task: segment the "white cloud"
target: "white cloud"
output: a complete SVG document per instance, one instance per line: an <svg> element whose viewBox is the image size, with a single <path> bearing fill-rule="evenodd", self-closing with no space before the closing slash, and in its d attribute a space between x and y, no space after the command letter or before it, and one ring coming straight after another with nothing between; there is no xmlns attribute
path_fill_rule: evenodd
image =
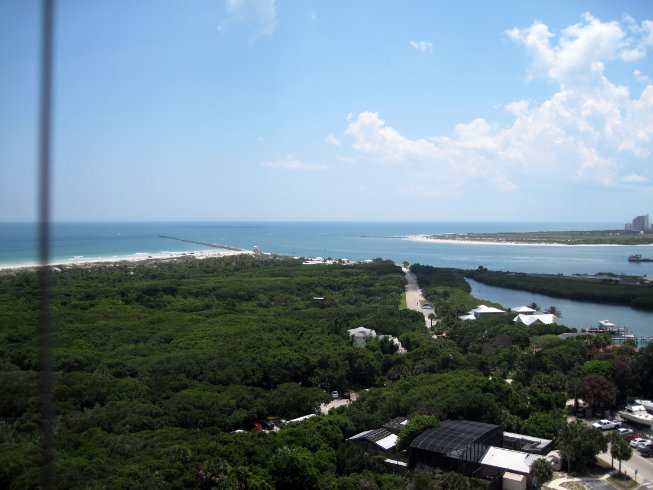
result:
<svg viewBox="0 0 653 490"><path fill-rule="evenodd" d="M375 112L361 112L356 116L348 115L345 134L353 138L352 148L373 162L403 166L409 172L421 172L421 181L446 186L449 193L456 193L470 185L481 185L504 191L532 185L539 188L545 182L555 186L584 182L604 187L636 183L647 168L647 160L653 152L653 86L649 82L639 96L633 95L628 88L613 84L604 75L604 62L629 62L632 58L632 49L641 50L640 56L646 56L653 45L649 40L651 26L648 21L623 25L618 22L602 22L586 13L582 22L564 29L558 39L545 24L535 23L530 28L507 31L510 38L525 46L532 57L532 75L544 75L558 86L556 91L545 101L516 100L503 106L513 117L507 124L499 125L481 118L455 125L450 135L410 138L388 124Z"/></svg>
<svg viewBox="0 0 653 490"><path fill-rule="evenodd" d="M625 176L620 180L625 183L644 183L648 182L649 178L633 173L630 174Z"/></svg>
<svg viewBox="0 0 653 490"><path fill-rule="evenodd" d="M304 163L292 157L288 157L284 159L273 161L267 161L260 164L261 167L266 168L289 170L295 170L300 171L304 170L311 171L320 171L327 170L331 167L321 164L310 164Z"/></svg>
<svg viewBox="0 0 653 490"><path fill-rule="evenodd" d="M330 145L335 146L340 146L343 144L332 134L328 134L325 138L325 142Z"/></svg>
<svg viewBox="0 0 653 490"><path fill-rule="evenodd" d="M566 83L593 80L603 75L603 61L635 61L646 57L646 52L653 44L653 22L646 20L638 25L634 19L627 17L623 24L616 21L602 22L588 13L582 15L583 22L572 25L562 30L556 46L551 43L555 36L544 23L536 22L527 29L514 28L504 31L509 38L524 45L533 57L533 65L531 69L531 77L544 76L557 82Z"/></svg>
<svg viewBox="0 0 653 490"><path fill-rule="evenodd" d="M410 46L416 50L420 52L432 52L433 50L433 45L431 42L422 40L423 41L410 41Z"/></svg>
<svg viewBox="0 0 653 490"><path fill-rule="evenodd" d="M634 76L637 81L648 85L649 84L651 83L651 79L646 75L642 73L639 69L635 69L633 73Z"/></svg>
<svg viewBox="0 0 653 490"><path fill-rule="evenodd" d="M218 26L218 31L225 32L231 23L237 23L248 24L256 26L257 33L264 35L271 34L276 28L277 23L276 18L276 0L226 0L225 8L227 16L227 20Z"/></svg>

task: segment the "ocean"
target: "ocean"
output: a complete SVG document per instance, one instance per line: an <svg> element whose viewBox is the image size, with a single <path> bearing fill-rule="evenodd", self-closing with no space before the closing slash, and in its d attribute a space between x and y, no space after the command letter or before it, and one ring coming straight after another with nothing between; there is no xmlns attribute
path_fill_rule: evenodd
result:
<svg viewBox="0 0 653 490"><path fill-rule="evenodd" d="M291 256L345 258L352 260L365 260L379 257L400 263L404 261L444 267L475 268L482 266L494 270L557 274L590 274L605 272L653 277L653 263L628 263L627 256L637 253L653 257L653 247L621 246L525 246L449 243L428 243L405 240L399 237L411 235L475 232L550 231L619 229L624 225L615 223L535 223L319 222L171 222L121 223L102 222L98 223L55 223L52 229L51 257L53 263L113 257L155 256L176 252L212 250L211 247L163 238L159 234L187 240L219 244L250 249L256 245L261 251ZM637 336L653 336L653 313L643 312L624 307L564 301L563 323L574 327L594 326L598 320L609 319L620 325L626 325ZM37 262L37 226L32 223L0 223L0 267ZM544 306L563 304L563 300L530 295L526 293L475 285L474 295L510 307L534 301Z"/></svg>
<svg viewBox="0 0 653 490"><path fill-rule="evenodd" d="M406 261L446 267L475 268L481 265L490 269L544 273L591 273L606 272L653 276L653 263L628 263L627 256L636 253L653 254L653 247L607 246L525 246L446 243L427 243L404 240L396 237L409 235L475 232L546 231L613 229L623 226L615 223L505 223L347 222L172 222L122 223L101 222L97 223L56 223L52 229L51 257L54 263L99 257L122 257L205 250L210 247L162 238L159 234L197 241L221 244L249 249L256 245L261 251L292 256L346 258L353 260L364 260L379 257L400 262ZM25 223L0 223L0 266L37 262L36 225Z"/></svg>

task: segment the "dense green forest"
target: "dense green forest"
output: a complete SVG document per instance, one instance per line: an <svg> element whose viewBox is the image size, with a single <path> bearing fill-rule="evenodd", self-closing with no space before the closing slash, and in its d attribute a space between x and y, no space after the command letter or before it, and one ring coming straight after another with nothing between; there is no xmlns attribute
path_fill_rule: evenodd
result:
<svg viewBox="0 0 653 490"><path fill-rule="evenodd" d="M602 280L595 280L588 278L575 278L558 275L538 275L522 273L490 271L479 267L479 270L467 271L466 276L483 283L494 286L522 290L557 297L585 301L628 305L634 308L653 310L653 284L620 284L617 278L606 278Z"/></svg>
<svg viewBox="0 0 653 490"><path fill-rule="evenodd" d="M434 480L431 471L421 468L398 474L345 438L364 430L377 428L391 417L421 415L499 423L506 429L554 439L565 424L564 402L573 387L598 407L612 408L632 394L653 397L653 347L639 351L627 346L610 349L599 339L560 340L555 334L565 327L517 327L507 318L461 323L454 312L473 303L460 272L424 266L412 266L429 299L440 309L438 326L447 336L435 338L425 327L422 314L400 308L405 282L401 268L380 258L368 264L304 266L299 260L234 256L217 259L192 259L137 265L99 265L69 268L53 273L54 358L55 362L55 477L60 488L151 489L155 488L298 489L359 489L448 488L446 480ZM39 488L40 457L37 322L38 296L34 272L2 273L0 285L0 488ZM255 421L287 419L316 412L331 390L358 392L357 401L273 433L252 431ZM361 325L399 338L408 352L400 355L390 341L370 340L363 346L355 346L346 331Z"/></svg>

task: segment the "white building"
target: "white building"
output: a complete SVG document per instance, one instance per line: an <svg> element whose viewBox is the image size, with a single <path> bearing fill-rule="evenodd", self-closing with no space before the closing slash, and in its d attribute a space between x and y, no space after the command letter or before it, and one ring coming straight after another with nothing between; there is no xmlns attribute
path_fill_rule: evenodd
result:
<svg viewBox="0 0 653 490"><path fill-rule="evenodd" d="M520 314L512 320L516 323L521 323L528 326L538 323L546 325L557 324L557 317L552 314L541 314Z"/></svg>
<svg viewBox="0 0 653 490"><path fill-rule="evenodd" d="M459 317L459 319L464 320L476 320L486 318L490 316L500 315L504 315L506 312L497 308L491 307L484 305L479 305L478 307L468 312L468 314L463 316Z"/></svg>

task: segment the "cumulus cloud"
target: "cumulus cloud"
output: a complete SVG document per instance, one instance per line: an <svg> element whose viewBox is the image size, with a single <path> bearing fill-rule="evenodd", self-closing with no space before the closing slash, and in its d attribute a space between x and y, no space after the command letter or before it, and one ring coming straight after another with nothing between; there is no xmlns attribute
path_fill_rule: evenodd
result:
<svg viewBox="0 0 653 490"><path fill-rule="evenodd" d="M560 182L589 182L606 187L643 182L639 168L646 168L646 160L653 153L653 86L649 82L639 95L632 95L628 88L611 83L604 74L604 62L628 62L645 57L652 46L650 21L602 22L589 14L583 14L582 22L564 29L557 38L545 24L537 23L526 29L515 28L507 31L509 37L526 48L532 56L532 76L543 76L557 84L556 92L543 101L516 100L503 106L512 117L508 123L499 125L481 118L455 125L450 135L409 138L383 120L378 113L366 111L355 116L349 115L345 134L353 139L352 148L373 162L403 166L421 171L433 181L447 186L449 192L457 192L471 183L483 184L506 192L528 184L540 184L553 176Z"/></svg>
<svg viewBox="0 0 653 490"><path fill-rule="evenodd" d="M420 52L432 52L433 48L433 44L430 42L422 40L423 41L410 41L410 46L414 49Z"/></svg>
<svg viewBox="0 0 653 490"><path fill-rule="evenodd" d="M587 79L595 79L603 74L604 62L617 60L626 61L635 61L646 57L646 52L653 44L653 22L646 20L638 24L634 19L627 17L622 24L616 21L603 22L586 12L582 17L583 21L563 29L556 44L552 44L552 40L556 37L544 23L536 22L528 28L513 28L504 32L510 39L524 45L533 57L533 65L531 69L531 77L544 76L554 81L565 83Z"/></svg>
<svg viewBox="0 0 653 490"><path fill-rule="evenodd" d="M648 182L649 178L633 173L630 174L622 178L622 182L627 183L644 183Z"/></svg>
<svg viewBox="0 0 653 490"><path fill-rule="evenodd" d="M276 0L226 0L225 9L227 17L226 21L222 23L218 26L218 30L222 32L227 31L230 25L235 23L244 24L248 24L256 27L257 33L262 35L271 34L276 28L277 23L276 18Z"/></svg>
<svg viewBox="0 0 653 490"><path fill-rule="evenodd" d="M319 171L328 170L329 166L321 164L312 164L304 163L292 157L288 157L284 159L273 161L267 161L260 164L261 167L266 168L287 170L300 171L306 170L307 171Z"/></svg>
<svg viewBox="0 0 653 490"><path fill-rule="evenodd" d="M325 142L330 145L335 146L341 146L342 142L337 139L333 134L328 134L325 138Z"/></svg>

